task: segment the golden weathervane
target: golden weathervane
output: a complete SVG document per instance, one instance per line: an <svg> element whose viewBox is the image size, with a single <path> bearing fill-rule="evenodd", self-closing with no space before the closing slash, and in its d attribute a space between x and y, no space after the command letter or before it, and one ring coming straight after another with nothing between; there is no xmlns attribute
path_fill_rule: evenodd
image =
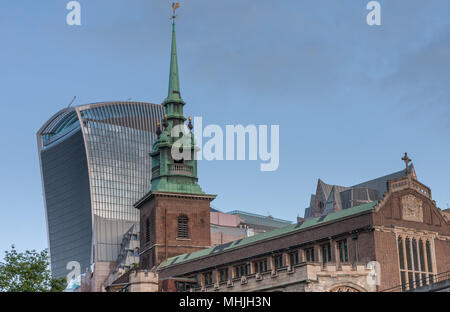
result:
<svg viewBox="0 0 450 312"><path fill-rule="evenodd" d="M180 6L180 4L175 2L173 2L172 5L173 14L172 17L173 21L176 17L176 11Z"/></svg>

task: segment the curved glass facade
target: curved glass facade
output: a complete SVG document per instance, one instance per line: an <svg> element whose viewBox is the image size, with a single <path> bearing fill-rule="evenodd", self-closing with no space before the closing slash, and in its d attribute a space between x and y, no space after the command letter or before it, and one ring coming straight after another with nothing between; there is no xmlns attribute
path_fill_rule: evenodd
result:
<svg viewBox="0 0 450 312"><path fill-rule="evenodd" d="M52 270L54 277L67 276L66 264L71 261L79 261L83 272L92 262L115 261L119 253L123 234L127 232L133 224L139 224L139 211L133 207L134 203L150 190L151 172L151 159L148 154L156 137L156 123L162 120L164 113L164 106L138 102L106 102L87 105L64 109L51 118L38 132L38 143L47 221Z"/></svg>

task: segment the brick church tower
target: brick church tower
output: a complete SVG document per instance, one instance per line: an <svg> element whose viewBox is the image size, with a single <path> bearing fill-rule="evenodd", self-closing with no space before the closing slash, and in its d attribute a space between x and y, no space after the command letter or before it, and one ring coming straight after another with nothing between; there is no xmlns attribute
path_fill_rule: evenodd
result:
<svg viewBox="0 0 450 312"><path fill-rule="evenodd" d="M188 130L185 125L186 119L183 112L184 102L181 97L178 70L174 14L172 26L172 41L169 86L168 96L162 104L165 108L166 114L162 125L157 125L157 139L150 154L152 161L152 170L151 191L135 204L135 208L140 209L140 267L150 269L157 265L166 259L180 254L193 252L211 246L210 231L210 202L217 196L205 194L198 183L197 170L197 162L194 156L197 150L192 133L192 123L189 117Z"/></svg>

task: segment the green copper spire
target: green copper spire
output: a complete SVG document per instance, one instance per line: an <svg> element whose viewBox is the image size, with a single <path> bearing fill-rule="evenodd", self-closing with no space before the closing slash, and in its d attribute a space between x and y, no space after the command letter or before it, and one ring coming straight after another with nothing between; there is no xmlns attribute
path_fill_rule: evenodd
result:
<svg viewBox="0 0 450 312"><path fill-rule="evenodd" d="M181 98L180 89L179 77L178 68L177 53L176 42L175 21L172 24L172 40L171 55L170 70L169 83L168 96L163 104L171 102L180 103L184 103Z"/></svg>
<svg viewBox="0 0 450 312"><path fill-rule="evenodd" d="M152 191L191 194L205 194L198 183L197 168L197 162L195 155L198 150L195 145L195 142L191 133L189 138L185 130L185 119L183 109L185 104L180 95L177 55L175 32L175 23L173 23L169 86L169 91L168 96L163 103L166 112L163 124L158 124L157 137L153 145L153 149L150 155L152 158L152 177L151 181ZM190 118L188 129L192 133L193 126ZM174 12L173 19L175 19L175 11L179 4L175 3L173 5ZM172 135L173 130L178 131L181 129L180 135ZM190 138L189 142L183 141ZM178 155L182 151L184 155Z"/></svg>

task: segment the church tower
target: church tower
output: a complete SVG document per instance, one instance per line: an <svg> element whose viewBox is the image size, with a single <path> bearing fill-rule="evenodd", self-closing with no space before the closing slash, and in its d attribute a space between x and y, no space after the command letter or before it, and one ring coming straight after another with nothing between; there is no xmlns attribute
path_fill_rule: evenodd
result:
<svg viewBox="0 0 450 312"><path fill-rule="evenodd" d="M140 209L140 268L152 268L168 258L185 253L190 253L211 246L210 231L210 202L217 196L205 194L198 183L197 170L197 162L194 156L197 150L192 132L192 122L190 117L187 130L185 124L186 120L183 110L185 103L181 97L178 69L175 24L175 11L179 4L173 4L172 40L168 96L162 104L166 112L163 123L157 125L157 139L154 144L150 155L152 159L152 170L151 191L135 204L135 208Z"/></svg>

